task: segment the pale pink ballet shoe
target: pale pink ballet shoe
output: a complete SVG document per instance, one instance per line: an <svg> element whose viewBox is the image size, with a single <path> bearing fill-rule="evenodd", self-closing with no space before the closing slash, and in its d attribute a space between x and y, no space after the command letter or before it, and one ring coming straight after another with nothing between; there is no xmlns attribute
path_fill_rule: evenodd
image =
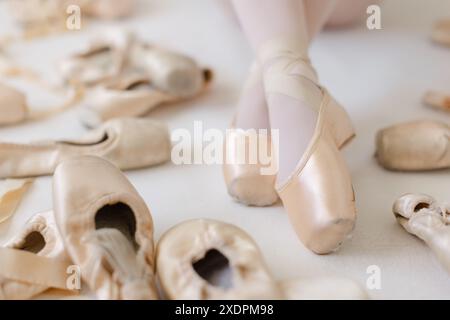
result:
<svg viewBox="0 0 450 320"><path fill-rule="evenodd" d="M437 203L433 197L422 194L406 194L398 199L394 204L393 208L393 212L400 225L409 233L423 240L430 248L447 271L450 273L450 205Z"/></svg>
<svg viewBox="0 0 450 320"><path fill-rule="evenodd" d="M305 278L280 281L275 280L266 266L262 255L256 243L246 232L233 225L218 221L206 219L195 219L178 224L165 232L159 241L157 248L156 262L158 275L162 289L168 299L200 300L233 299L284 299L295 300L326 299L330 300L337 299L367 299L367 293L360 285L350 279L331 277Z"/></svg>
<svg viewBox="0 0 450 320"><path fill-rule="evenodd" d="M339 148L354 136L353 128L347 115L331 97L325 89L317 85L316 73L309 63L309 60L300 54L305 50L297 39L285 38L281 37L268 42L259 49L259 58L262 65L269 65L264 74L264 82L266 93L271 94L283 94L306 103L313 108L318 98L307 90L316 86L321 92L321 101L318 107L318 119L314 134L310 143L294 170L287 180L279 183L276 188L298 237L309 249L318 254L326 254L335 251L352 232L356 221L355 195L353 190L351 176Z"/></svg>
<svg viewBox="0 0 450 320"><path fill-rule="evenodd" d="M19 234L6 244L5 248L0 248L0 259L2 262L0 265L0 299L15 300L29 299L51 288L56 288L66 290L67 268L71 263L65 251L63 243L54 221L53 211L37 214L29 220L24 228Z"/></svg>
<svg viewBox="0 0 450 320"><path fill-rule="evenodd" d="M262 255L252 238L242 230L230 224L207 219L197 219L178 224L166 232L158 242L157 251L157 271L161 286L168 299L208 300L221 299L282 299L282 294L263 261ZM230 272L221 278L221 271Z"/></svg>
<svg viewBox="0 0 450 320"><path fill-rule="evenodd" d="M201 92L211 83L213 76L213 72L209 69L200 67L196 61L186 55L150 44L137 41L130 51L129 63L131 67L142 72L147 75L153 86L159 90L176 97L183 98L191 98L197 95Z"/></svg>
<svg viewBox="0 0 450 320"><path fill-rule="evenodd" d="M426 120L420 120L411 122L399 124L381 130L377 133L376 140L376 158L379 164L388 170L401 171L422 171L444 169L450 168L450 126L444 123Z"/></svg>
<svg viewBox="0 0 450 320"><path fill-rule="evenodd" d="M356 219L355 197L349 172L344 160L337 147L334 138L325 121L325 116L329 109L330 102L328 94L324 91L324 97L319 113L319 117L315 133L309 146L296 168L287 181L277 187L278 193L299 237L308 248L318 254L327 254L337 249L353 230Z"/></svg>
<svg viewBox="0 0 450 320"><path fill-rule="evenodd" d="M133 186L117 167L105 160L95 157L85 156L66 161L59 165L54 175L53 188L54 209L57 223L67 251L74 263L80 267L82 278L99 299L125 300L130 299L157 299L154 275L153 221L145 203Z"/></svg>
<svg viewBox="0 0 450 320"><path fill-rule="evenodd" d="M91 155L104 158L112 162L123 170L143 168L164 163L170 159L171 145L170 138L167 126L154 120L146 119L121 118L109 121L97 129L93 130L80 139L69 141L54 141L23 144L0 143L0 178L12 178L51 175L59 163L70 158L83 155Z"/></svg>
<svg viewBox="0 0 450 320"><path fill-rule="evenodd" d="M185 100L201 94L209 85L211 78L208 69L203 72L199 71L203 78L201 87L196 87L195 92L191 92L188 96L185 92L176 93L176 90L166 91L156 86L151 77L140 75L135 75L121 76L118 80L107 85L98 88L93 91L89 97L81 119L84 124L89 127L95 127L110 119L126 117L138 117L146 115L152 110L159 106Z"/></svg>

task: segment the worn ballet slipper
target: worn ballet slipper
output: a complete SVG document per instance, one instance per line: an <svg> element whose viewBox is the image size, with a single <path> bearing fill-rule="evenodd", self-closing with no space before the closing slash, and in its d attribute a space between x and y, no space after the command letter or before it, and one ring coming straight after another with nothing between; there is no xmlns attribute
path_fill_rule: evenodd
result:
<svg viewBox="0 0 450 320"><path fill-rule="evenodd" d="M144 70L149 77L151 82L156 88L169 94L181 98L190 98L199 94L212 80L212 71L208 69L204 69L199 66L195 60L185 55L169 50L161 48L145 43L138 43L131 49L130 58L130 63L135 68Z"/></svg>
<svg viewBox="0 0 450 320"><path fill-rule="evenodd" d="M446 19L442 20L440 20L435 23L433 27L431 35L431 39L435 42L441 45L448 46L450 46L450 20Z"/></svg>
<svg viewBox="0 0 450 320"><path fill-rule="evenodd" d="M365 300L369 298L367 293L360 284L350 279L334 277L317 277L313 278L305 278L293 280L286 280L279 283L281 289L286 299L291 300Z"/></svg>
<svg viewBox="0 0 450 320"><path fill-rule="evenodd" d="M349 116L317 81L317 76L307 57L302 55L305 50L299 41L290 37L281 37L269 41L260 48L258 54L260 63L265 66L264 83L266 94L281 94L303 102L310 106L316 106L317 96L311 93L310 88L317 87L321 92L321 100L318 106L318 118L315 130L309 145L294 170L287 179L276 186L278 194L283 203L284 207L299 238L307 248L318 254L326 254L335 251L350 235L353 230L356 220L355 198L350 174L339 147L349 141L355 134Z"/></svg>
<svg viewBox="0 0 450 320"><path fill-rule="evenodd" d="M9 86L0 83L0 126L5 125L9 125L19 123L24 121L27 117L28 113L28 109L25 95L17 90Z"/></svg>
<svg viewBox="0 0 450 320"><path fill-rule="evenodd" d="M435 91L427 91L424 96L423 98L423 102L427 105L434 108L443 110L449 112L450 112L450 96L444 93Z"/></svg>
<svg viewBox="0 0 450 320"><path fill-rule="evenodd" d="M439 205L434 198L428 195L424 194L405 194L395 201L393 208L393 212L397 219L400 224L406 228L407 228L407 220L409 219L416 213L423 209L428 209L434 211L440 211Z"/></svg>
<svg viewBox="0 0 450 320"><path fill-rule="evenodd" d="M425 242L430 248L447 271L450 272L450 206L446 205L436 205L435 201L432 197L424 195L405 195L395 202L393 212L397 220L407 232L416 236Z"/></svg>
<svg viewBox="0 0 450 320"><path fill-rule="evenodd" d="M111 29L102 34L102 38L93 41L86 49L59 62L59 70L65 82L79 84L87 86L91 86L114 79L122 72L125 67L130 48L134 41L133 35L129 33Z"/></svg>
<svg viewBox="0 0 450 320"><path fill-rule="evenodd" d="M404 171L420 171L450 168L450 126L444 123L434 121L422 120L406 123L398 124L379 131L376 138L376 157L380 165L389 170Z"/></svg>
<svg viewBox="0 0 450 320"><path fill-rule="evenodd" d="M68 252L75 264L80 266L82 278L99 299L125 300L130 299L157 299L157 294L154 279L154 263L153 222L149 211L144 201L120 170L108 161L97 157L85 156L68 160L59 165L55 172L53 183L54 208L57 224Z"/></svg>
<svg viewBox="0 0 450 320"><path fill-rule="evenodd" d="M9 299L20 300L29 299L45 291L50 288L55 288L67 290L66 277L67 279L67 267L71 264L70 260L66 254L63 243L54 221L53 211L38 214L31 218L26 224L23 230L15 237L7 243L5 247L0 249L0 259L2 262L0 266L0 300Z"/></svg>
<svg viewBox="0 0 450 320"><path fill-rule="evenodd" d="M90 155L101 157L110 161L123 170L143 168L164 163L170 159L171 145L168 129L166 125L150 119L140 119L122 118L109 121L97 129L93 130L78 140L41 142L29 144L22 144L0 143L0 178L26 177L48 175L52 174L59 163L75 156Z"/></svg>
<svg viewBox="0 0 450 320"><path fill-rule="evenodd" d="M226 223L207 219L197 219L181 223L167 231L160 239L157 248L157 271L161 286L167 298L172 299L186 299L190 300L205 299L277 299L282 298L282 294L269 272L263 260L261 252L249 235L237 227Z"/></svg>
<svg viewBox="0 0 450 320"><path fill-rule="evenodd" d="M116 118L129 117L139 117L145 115L156 107L189 98L183 93L178 94L174 91L170 92L162 90L153 83L152 79L147 76L135 75L121 76L118 80L109 84L98 88L92 92L84 109L82 114L81 121L88 127L95 127L106 121ZM206 74L201 88L197 88L195 95L199 95L206 87L209 83L210 79Z"/></svg>

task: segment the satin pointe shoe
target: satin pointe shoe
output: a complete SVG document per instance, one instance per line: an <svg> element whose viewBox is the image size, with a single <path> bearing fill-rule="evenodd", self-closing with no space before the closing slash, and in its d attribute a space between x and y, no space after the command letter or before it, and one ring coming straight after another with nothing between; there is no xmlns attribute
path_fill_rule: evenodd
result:
<svg viewBox="0 0 450 320"><path fill-rule="evenodd" d="M275 188L276 180L276 174L261 174L262 170L268 164L263 164L259 159L253 163L239 161L239 150L244 140L246 153L252 150L248 140L249 130L240 130L236 128L233 121L225 142L224 152L226 161L224 161L223 172L225 181L229 195L236 201L245 205L262 207L266 206L270 206L277 202L279 198ZM349 117L344 108L333 99L332 108L329 109L328 124L336 143L337 147L341 149L345 146L355 137L355 133ZM247 88L251 88L262 76L262 69L256 61L252 66L249 78L244 86L244 92ZM258 141L254 144L268 146L269 154L273 148L270 135L258 131L257 136ZM272 154L272 160L276 162L276 158Z"/></svg>
<svg viewBox="0 0 450 320"><path fill-rule="evenodd" d="M168 299L208 300L223 299L277 299L282 298L282 294L269 272L263 260L261 252L251 237L242 230L230 224L207 219L197 219L178 224L163 234L157 246L157 272L162 289Z"/></svg>
<svg viewBox="0 0 450 320"><path fill-rule="evenodd" d="M406 194L398 199L394 204L393 208L393 212L400 225L409 233L416 236L425 242L434 253L445 269L450 273L450 204L438 204L435 199L427 195L419 194Z"/></svg>
<svg viewBox="0 0 450 320"><path fill-rule="evenodd" d="M311 82L321 90L323 95L318 111L318 119L313 137L303 156L299 161L294 171L287 180L277 184L276 189L290 218L292 224L299 238L307 248L318 254L327 254L337 249L345 239L349 237L354 228L356 217L355 198L350 174L339 148L354 136L354 131L348 116L330 96L326 90L318 85L315 73L307 59L295 53L304 51L296 40L280 38L269 42L262 46L259 52L259 59L262 66L269 65L264 74L264 82L266 93L271 94L283 94L296 99L306 101L311 105L309 95L302 92L302 85Z"/></svg>
<svg viewBox="0 0 450 320"><path fill-rule="evenodd" d="M419 120L411 122L399 124L380 130L376 137L376 159L381 166L389 170L398 171L424 171L450 168L450 126L444 123L427 120Z"/></svg>
<svg viewBox="0 0 450 320"><path fill-rule="evenodd" d="M212 80L213 74L210 69L200 67L195 60L183 54L147 43L140 42L136 42L130 51L129 63L131 68L135 70L141 70L149 79L154 87L170 95L185 99L195 97L206 88Z"/></svg>
<svg viewBox="0 0 450 320"><path fill-rule="evenodd" d="M66 161L59 165L55 172L53 183L53 195L55 218L67 251L74 263L80 267L82 278L99 299L125 300L132 299L157 299L157 294L154 280L154 253L152 217L144 201L120 170L108 161L96 157L84 156Z"/></svg>
<svg viewBox="0 0 450 320"><path fill-rule="evenodd" d="M59 163L70 158L83 155L91 155L105 158L124 170L143 168L164 163L170 159L171 145L168 129L166 125L150 119L138 119L122 118L109 121L97 129L93 130L78 140L41 142L29 144L22 144L0 143L0 178L13 178L51 175Z"/></svg>
<svg viewBox="0 0 450 320"><path fill-rule="evenodd" d="M125 67L129 51L135 40L132 34L112 29L102 34L102 38L94 40L86 49L78 53L68 57L59 62L58 68L64 82L71 84L87 86L88 87L109 81L121 74Z"/></svg>
<svg viewBox="0 0 450 320"><path fill-rule="evenodd" d="M117 81L95 89L90 95L81 119L83 123L88 127L95 127L106 121L116 118L127 117L139 117L145 115L157 107L162 105L184 100L192 97L182 92L178 93L173 89L169 92L156 86L148 76L135 74L120 77ZM196 95L200 95L206 88L210 81L209 73L206 70L205 73L198 73L205 77L201 79L202 83L202 87L196 87L196 91L189 94ZM198 82L197 73L191 81Z"/></svg>
<svg viewBox="0 0 450 320"><path fill-rule="evenodd" d="M229 130L228 128L224 148L224 157L223 174L228 193L234 200L245 205L262 207L272 205L279 199L275 189L276 174L262 174L262 170L265 166L259 157L258 151L261 145L267 146L267 155L271 155L272 147L270 133L264 133L260 130L241 130L235 127L235 119L234 117ZM244 91L254 86L257 81L262 77L261 69L256 62L251 67L249 78L244 86ZM245 150L245 156L244 161L239 161L240 153ZM254 162L250 163L250 152L254 152L255 158ZM244 146L244 150L239 149Z"/></svg>
<svg viewBox="0 0 450 320"><path fill-rule="evenodd" d="M360 284L350 279L345 278L333 277L326 277L302 278L298 279L281 281L279 285L287 300L366 300L370 298L367 293Z"/></svg>
<svg viewBox="0 0 450 320"><path fill-rule="evenodd" d="M28 114L28 110L26 98L24 94L13 88L4 84L0 84L0 126L6 125L10 125L22 122L27 118Z"/></svg>
<svg viewBox="0 0 450 320"><path fill-rule="evenodd" d="M26 224L23 230L6 244L4 248L0 248L0 300L20 300L29 299L51 288L67 290L67 267L71 264L70 260L66 254L63 243L56 226L54 219L53 212L40 213L31 218Z"/></svg>

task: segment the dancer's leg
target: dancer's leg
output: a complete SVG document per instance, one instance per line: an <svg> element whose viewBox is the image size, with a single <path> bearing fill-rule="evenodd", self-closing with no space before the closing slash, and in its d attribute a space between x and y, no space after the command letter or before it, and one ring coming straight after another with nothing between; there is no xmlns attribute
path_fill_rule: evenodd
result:
<svg viewBox="0 0 450 320"><path fill-rule="evenodd" d="M260 129L270 129L268 110L264 90L262 75L262 71L256 61L251 69L247 80L242 92L237 108L236 120L235 124L237 128L249 129L253 128ZM297 0L300 1L305 1L305 6L307 25L308 36L311 42L322 29L335 6L336 0Z"/></svg>
<svg viewBox="0 0 450 320"><path fill-rule="evenodd" d="M322 93L315 83L314 72L310 66L302 62L297 64L298 58L307 59L308 55L309 38L307 27L304 3L298 0L234 0L233 2L239 18L252 46L258 51L269 41L286 38L295 39L293 45L295 52L290 52L291 64L288 60L289 68L286 75L300 78L301 85L299 95L308 98L299 100L283 94L266 92L271 129L279 129L279 168L278 181L284 181L293 170L306 149L313 135L317 120L317 111L322 99ZM271 68L274 64L283 63L278 57L284 60L282 51L272 53L270 59L262 59L266 88L268 82L272 81ZM304 78L305 72L309 77Z"/></svg>
<svg viewBox="0 0 450 320"><path fill-rule="evenodd" d="M307 26L310 42L314 39L317 34L322 30L339 2L338 0L303 0L305 8L306 16Z"/></svg>

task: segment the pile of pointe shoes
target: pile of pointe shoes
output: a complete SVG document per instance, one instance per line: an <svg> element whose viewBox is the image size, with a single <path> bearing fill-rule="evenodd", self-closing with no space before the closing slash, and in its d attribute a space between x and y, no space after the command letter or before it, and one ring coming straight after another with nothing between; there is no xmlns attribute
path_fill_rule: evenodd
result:
<svg viewBox="0 0 450 320"><path fill-rule="evenodd" d="M145 202L120 170L110 162L94 156L82 156L66 160L58 166L53 177L53 211L37 214L31 218L21 232L4 247L0 249L0 299L30 299L50 289L66 290L68 298L83 298L82 294L93 294L98 299L156 299L160 298L178 299L367 299L365 291L353 281L340 278L292 279L288 281L276 281L268 270L258 246L247 233L235 226L214 220L198 219L180 223L163 234L155 250L153 239L153 223L151 214ZM157 291L157 281L161 290Z"/></svg>
<svg viewBox="0 0 450 320"><path fill-rule="evenodd" d="M399 124L380 130L377 135L376 140L376 157L380 165L389 170L398 171L418 171L441 170L450 168L450 126L448 121L418 120ZM423 103L428 106L450 114L450 95L437 91L431 90L426 92L423 98ZM432 40L437 44L450 47L450 20L442 20L435 23L431 36Z"/></svg>
<svg viewBox="0 0 450 320"><path fill-rule="evenodd" d="M133 34L113 30L103 36L103 40L92 43L85 51L71 56L59 63L59 70L66 84L76 87L81 87L87 92L81 113L81 122L92 131L77 139L66 141L35 141L28 144L0 143L0 178L18 178L34 176L51 175L59 163L74 156L87 155L99 156L110 161L123 170L148 167L160 164L170 159L170 136L166 124L143 117L156 107L190 99L200 95L207 89L212 79L212 70L199 67L194 60L184 55L139 41ZM11 125L23 123L32 118L33 112L27 104L25 95L10 86L0 84L0 125Z"/></svg>

